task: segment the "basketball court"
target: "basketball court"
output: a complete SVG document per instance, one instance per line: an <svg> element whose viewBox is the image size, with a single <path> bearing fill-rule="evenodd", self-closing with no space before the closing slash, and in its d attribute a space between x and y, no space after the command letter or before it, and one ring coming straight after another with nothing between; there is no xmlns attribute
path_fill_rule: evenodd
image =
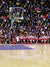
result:
<svg viewBox="0 0 50 67"><path fill-rule="evenodd" d="M32 49L26 50L28 49L22 50L24 49L20 50L0 50L0 67L50 67L50 44L44 44L46 45L40 44L41 45L37 44L38 45L32 44L34 45L29 44L27 45L23 45L29 47L30 48L34 48Z"/></svg>

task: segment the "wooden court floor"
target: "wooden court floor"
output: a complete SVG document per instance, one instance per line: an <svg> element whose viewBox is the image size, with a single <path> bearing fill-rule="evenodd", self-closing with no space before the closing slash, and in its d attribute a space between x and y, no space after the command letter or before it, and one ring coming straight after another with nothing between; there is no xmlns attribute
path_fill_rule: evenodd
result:
<svg viewBox="0 0 50 67"><path fill-rule="evenodd" d="M50 67L50 44L46 45L48 44L44 45L28 45L30 46L26 45L29 47L35 48L35 50L0 50L0 67Z"/></svg>

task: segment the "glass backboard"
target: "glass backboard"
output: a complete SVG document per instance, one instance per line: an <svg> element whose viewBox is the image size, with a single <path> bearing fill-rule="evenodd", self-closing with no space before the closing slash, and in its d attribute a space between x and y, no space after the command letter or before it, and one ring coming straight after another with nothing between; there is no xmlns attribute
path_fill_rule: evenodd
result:
<svg viewBox="0 0 50 67"><path fill-rule="evenodd" d="M9 19L12 20L18 21L19 20L23 20L24 18L23 13L24 15L23 8L21 7L10 7L9 10Z"/></svg>

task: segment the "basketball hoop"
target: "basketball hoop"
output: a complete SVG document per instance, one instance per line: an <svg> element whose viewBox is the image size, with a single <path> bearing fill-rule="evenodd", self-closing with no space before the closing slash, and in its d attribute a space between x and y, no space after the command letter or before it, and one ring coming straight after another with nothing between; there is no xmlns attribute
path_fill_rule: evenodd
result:
<svg viewBox="0 0 50 67"><path fill-rule="evenodd" d="M18 19L20 17L15 17L13 18Z"/></svg>

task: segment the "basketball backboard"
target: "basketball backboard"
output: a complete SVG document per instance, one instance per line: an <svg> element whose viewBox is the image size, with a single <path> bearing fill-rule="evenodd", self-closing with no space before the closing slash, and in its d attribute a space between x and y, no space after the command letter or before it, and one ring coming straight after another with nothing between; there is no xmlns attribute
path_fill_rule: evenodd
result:
<svg viewBox="0 0 50 67"><path fill-rule="evenodd" d="M23 13L24 15L23 8L24 7L10 7L9 10L9 19L12 20L19 22L17 21L22 20L24 19Z"/></svg>

